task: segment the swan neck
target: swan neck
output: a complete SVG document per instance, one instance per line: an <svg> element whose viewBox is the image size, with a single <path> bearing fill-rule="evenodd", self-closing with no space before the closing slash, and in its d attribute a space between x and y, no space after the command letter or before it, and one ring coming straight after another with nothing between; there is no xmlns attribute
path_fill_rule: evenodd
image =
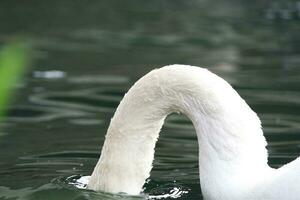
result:
<svg viewBox="0 0 300 200"><path fill-rule="evenodd" d="M206 191L208 183L213 182L216 187L221 184L216 177L218 176L221 180L229 177L236 177L246 174L242 170L254 170L263 171L267 166L267 155L265 147L266 143L262 133L260 122L257 116L227 82L207 70L196 67L175 65L177 66L168 66L151 72L137 81L124 97L117 109L111 121L102 150L101 156L94 170L87 188L95 190L100 190L113 193L124 192L130 194L139 194L145 181L150 175L154 154L154 149L161 128L167 115L173 112L181 112L190 118L196 130L199 146L199 164L201 187ZM240 177L246 181L250 181L251 177Z"/></svg>

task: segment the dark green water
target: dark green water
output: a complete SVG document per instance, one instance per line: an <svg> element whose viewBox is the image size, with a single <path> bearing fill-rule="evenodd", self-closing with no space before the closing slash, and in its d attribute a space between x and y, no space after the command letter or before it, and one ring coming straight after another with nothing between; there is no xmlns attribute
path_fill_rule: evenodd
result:
<svg viewBox="0 0 300 200"><path fill-rule="evenodd" d="M144 197L130 197L106 194L77 189L72 184L72 176L90 175L97 161L109 121L124 92L141 76L156 67L176 63L205 66L231 83L262 119L265 135L269 143L268 147L270 154L269 164L274 167L278 167L296 158L300 152L300 1L262 1L188 0L154 0L150 1L130 0L126 1L106 0L97 1L67 0L46 1L28 0L23 2L14 0L7 1L3 0L0 4L0 43L2 44L14 35L25 35L35 46L33 57L35 61L27 75L23 84L19 85L16 100L10 107L9 118L2 124L3 130L0 137L0 199L42 200L59 199L136 199ZM197 144L195 132L189 120L180 115L172 115L167 120L157 145L153 171L149 180L145 187L145 193L157 198L170 193L179 199L201 199L201 191L199 185Z"/></svg>

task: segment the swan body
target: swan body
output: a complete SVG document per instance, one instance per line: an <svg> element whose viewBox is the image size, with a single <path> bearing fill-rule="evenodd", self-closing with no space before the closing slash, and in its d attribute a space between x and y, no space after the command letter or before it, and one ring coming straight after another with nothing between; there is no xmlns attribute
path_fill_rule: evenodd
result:
<svg viewBox="0 0 300 200"><path fill-rule="evenodd" d="M173 112L180 112L186 115L192 122L196 130L199 147L199 161L200 183L203 196L207 200L283 200L300 200L300 158L278 169L270 168L267 163L266 141L261 128L261 123L257 115L227 82L204 68L182 65L170 65L152 71L136 82L124 97L117 109L111 121L102 150L100 158L92 174L87 189L104 191L114 193L124 192L129 194L136 195L140 193L143 185L150 174L154 153L155 146L161 128L167 115Z"/></svg>

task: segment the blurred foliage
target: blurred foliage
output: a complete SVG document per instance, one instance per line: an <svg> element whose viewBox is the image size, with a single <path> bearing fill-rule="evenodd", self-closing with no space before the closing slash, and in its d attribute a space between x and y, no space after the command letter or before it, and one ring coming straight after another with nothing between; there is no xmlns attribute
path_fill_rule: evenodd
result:
<svg viewBox="0 0 300 200"><path fill-rule="evenodd" d="M29 62L30 49L27 43L18 41L14 41L2 47L0 51L0 119L2 119L5 114L5 110L7 106L11 100L15 86L22 77L26 66Z"/></svg>

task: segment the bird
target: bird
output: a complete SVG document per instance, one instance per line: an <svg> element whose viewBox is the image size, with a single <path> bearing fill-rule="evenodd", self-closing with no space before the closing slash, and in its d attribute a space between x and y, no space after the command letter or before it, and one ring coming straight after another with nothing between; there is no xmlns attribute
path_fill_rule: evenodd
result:
<svg viewBox="0 0 300 200"><path fill-rule="evenodd" d="M268 166L268 158L267 143L263 134L261 122L258 116L232 87L229 83L207 69L195 66L175 64L155 69L151 71L136 82L124 96L116 110L108 128L100 156L87 185L87 189L112 193L126 193L132 195L139 195L146 180L149 176L152 168L156 143L161 129L167 116L171 113L178 112L187 116L192 122L196 132L199 148L199 175L202 194L205 200L294 200L300 200L300 157L277 169Z"/></svg>

